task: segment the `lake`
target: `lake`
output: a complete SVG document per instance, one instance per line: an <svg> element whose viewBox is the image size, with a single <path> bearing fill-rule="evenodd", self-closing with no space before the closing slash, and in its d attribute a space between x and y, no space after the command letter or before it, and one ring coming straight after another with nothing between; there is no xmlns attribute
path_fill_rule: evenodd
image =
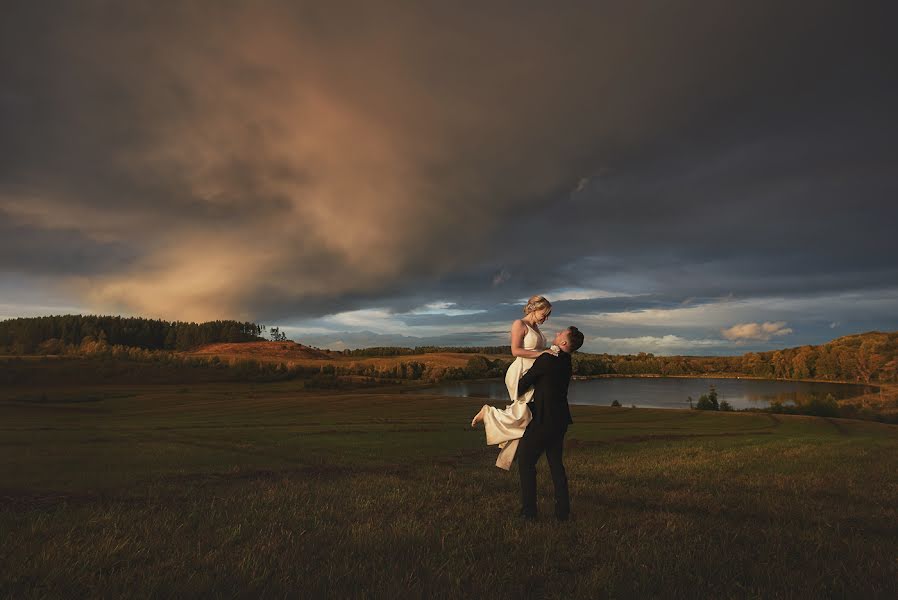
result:
<svg viewBox="0 0 898 600"><path fill-rule="evenodd" d="M736 409L765 407L776 401L784 404L792 404L809 399L814 394L824 397L829 392L838 400L852 397L873 391L872 387L853 384L733 378L708 378L652 377L644 378L615 377L572 381L569 390L569 400L571 404L600 405L609 406L615 399L623 406L662 408L688 408L688 396L696 402L701 395L707 393L711 384L716 387L719 401L726 400ZM425 393L464 397L481 397L496 400L508 400L508 395L504 382L500 380L469 382L449 382L421 391Z"/></svg>

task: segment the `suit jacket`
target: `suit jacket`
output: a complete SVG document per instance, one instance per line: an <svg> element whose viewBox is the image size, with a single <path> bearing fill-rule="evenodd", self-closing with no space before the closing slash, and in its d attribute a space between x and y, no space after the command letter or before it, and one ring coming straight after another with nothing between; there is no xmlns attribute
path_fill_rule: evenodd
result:
<svg viewBox="0 0 898 600"><path fill-rule="evenodd" d="M522 395L532 386L534 390L533 398L528 404L533 417L531 422L552 429L564 429L569 424L573 423L568 403L567 394L572 373L571 354L561 351L557 357L547 353L539 355L529 370L521 377L518 387L518 396Z"/></svg>

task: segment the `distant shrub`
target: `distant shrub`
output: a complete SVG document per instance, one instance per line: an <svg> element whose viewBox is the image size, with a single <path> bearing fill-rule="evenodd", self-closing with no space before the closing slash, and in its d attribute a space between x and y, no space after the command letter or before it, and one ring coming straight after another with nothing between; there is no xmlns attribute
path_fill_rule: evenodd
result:
<svg viewBox="0 0 898 600"><path fill-rule="evenodd" d="M695 406L696 409L701 410L721 410L721 407L718 401L718 397L715 386L711 385L708 394L703 394L699 399ZM726 405L730 408L724 410L730 410L733 408L728 404ZM691 402L691 396L690 398L690 404Z"/></svg>
<svg viewBox="0 0 898 600"><path fill-rule="evenodd" d="M488 373L492 366L489 360L482 356L474 356L468 360L465 368L465 372L468 377L474 378L485 377Z"/></svg>
<svg viewBox="0 0 898 600"><path fill-rule="evenodd" d="M816 395L812 397L810 401L800 406L803 410L803 414L807 414L816 416L833 417L839 416L839 406L833 395L828 393L824 398L820 398Z"/></svg>
<svg viewBox="0 0 898 600"><path fill-rule="evenodd" d="M718 400L718 396L713 384L708 394L704 394L700 396L698 402L694 404L692 397L688 397L688 401L690 409L705 410L710 410L727 412L731 412L735 410L733 406L726 400Z"/></svg>
<svg viewBox="0 0 898 600"><path fill-rule="evenodd" d="M611 404L611 407L621 407L621 403L617 400L613 400Z"/></svg>
<svg viewBox="0 0 898 600"><path fill-rule="evenodd" d="M875 413L863 414L854 407L850 406L840 406L833 395L829 393L821 399L818 395L812 395L810 399L795 405L787 406L778 401L772 402L766 410L773 413L794 414L829 417L868 418L874 420L882 420L876 418Z"/></svg>

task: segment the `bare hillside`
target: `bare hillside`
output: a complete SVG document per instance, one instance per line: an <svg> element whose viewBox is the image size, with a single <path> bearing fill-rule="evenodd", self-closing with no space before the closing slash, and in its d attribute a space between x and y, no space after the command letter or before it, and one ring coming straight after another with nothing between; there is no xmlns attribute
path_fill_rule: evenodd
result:
<svg viewBox="0 0 898 600"><path fill-rule="evenodd" d="M218 356L222 358L251 359L269 362L286 362L298 360L330 360L334 356L324 351L290 341L277 342L269 341L261 341L259 342L221 343L208 344L183 354L195 356Z"/></svg>

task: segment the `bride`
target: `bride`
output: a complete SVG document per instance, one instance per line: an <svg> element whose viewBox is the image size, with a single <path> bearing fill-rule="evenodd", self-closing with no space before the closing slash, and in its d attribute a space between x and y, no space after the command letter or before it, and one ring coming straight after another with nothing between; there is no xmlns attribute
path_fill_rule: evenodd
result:
<svg viewBox="0 0 898 600"><path fill-rule="evenodd" d="M551 312L551 304L543 296L532 296L524 308L524 317L513 322L511 332L511 353L516 357L506 372L505 381L511 403L503 410L485 404L472 421L471 425L475 428L478 422L484 422L487 445L498 444L501 451L495 465L506 470L510 469L518 443L532 417L529 408L525 405L531 400L533 393L532 388L520 397L517 396L518 383L522 375L530 368L537 357L547 352L557 355L557 350L547 348L546 340L539 328L547 319Z"/></svg>

